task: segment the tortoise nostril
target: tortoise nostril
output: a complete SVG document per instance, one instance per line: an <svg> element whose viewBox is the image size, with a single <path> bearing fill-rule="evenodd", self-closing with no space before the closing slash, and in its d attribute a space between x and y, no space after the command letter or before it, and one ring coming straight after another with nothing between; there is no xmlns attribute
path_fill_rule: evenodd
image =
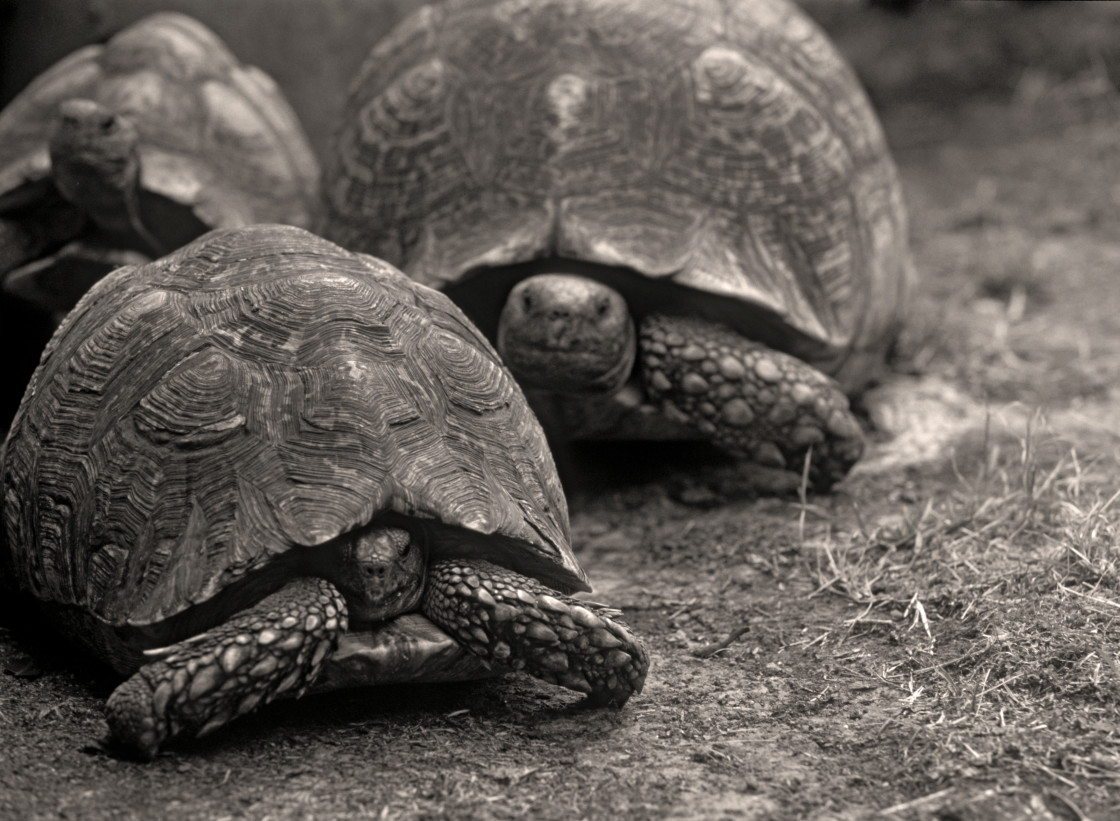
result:
<svg viewBox="0 0 1120 821"><path fill-rule="evenodd" d="M521 299L523 310L527 313L531 313L534 306L534 301L530 291L527 289L523 291L522 290Z"/></svg>

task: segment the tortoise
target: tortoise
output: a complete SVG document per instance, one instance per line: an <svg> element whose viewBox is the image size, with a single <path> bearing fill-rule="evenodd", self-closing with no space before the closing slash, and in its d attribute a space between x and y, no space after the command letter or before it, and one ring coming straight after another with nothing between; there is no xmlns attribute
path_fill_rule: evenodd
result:
<svg viewBox="0 0 1120 821"><path fill-rule="evenodd" d="M707 439L739 458L800 471L811 452L810 479L822 489L841 478L862 453L862 432L848 401L876 377L898 330L912 274L901 188L879 124L853 73L815 25L786 0L541 0L464 0L418 11L376 46L354 81L335 145L324 170L324 235L346 247L383 257L419 281L447 292L493 341L519 382L558 404L571 437Z"/></svg>
<svg viewBox="0 0 1120 821"><path fill-rule="evenodd" d="M128 678L108 698L109 738L150 758L170 736L204 734L280 695L300 695L321 676L332 686L442 678L467 674L446 645L496 672L517 670L588 695L592 704L621 705L642 689L649 661L641 641L607 608L568 595L591 588L571 549L567 508L541 428L496 352L449 299L372 257L350 253L296 226L259 225L214 231L155 262L118 269L99 281L68 315L47 347L1 453L6 576L38 600L55 623ZM344 670L328 671L341 641Z"/></svg>
<svg viewBox="0 0 1120 821"><path fill-rule="evenodd" d="M422 0L325 0L285 3L282 13L277 13L276 0L237 0L237 14L230 14L228 0L192 0L175 5L217 33L239 58L264 70L276 81L299 118L318 156L326 153L345 99L348 83L374 43L407 14L425 4ZM60 57L81 46L101 40L155 9L172 4L123 0L40 0L34 3L10 3L0 31L0 104Z"/></svg>
<svg viewBox="0 0 1120 821"><path fill-rule="evenodd" d="M56 315L70 309L90 283L119 265L137 263L170 252L210 229L276 221L309 227L318 197L318 164L296 117L271 79L256 68L241 65L221 40L202 24L180 13L154 13L119 32L106 43L78 49L39 76L0 113L0 276L7 275L3 286Z"/></svg>

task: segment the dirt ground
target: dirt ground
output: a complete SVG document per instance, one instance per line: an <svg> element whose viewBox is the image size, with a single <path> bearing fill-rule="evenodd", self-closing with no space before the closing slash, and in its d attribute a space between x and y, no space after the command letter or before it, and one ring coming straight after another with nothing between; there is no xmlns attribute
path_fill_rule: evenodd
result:
<svg viewBox="0 0 1120 821"><path fill-rule="evenodd" d="M148 765L109 757L94 743L104 732L101 707L114 682L82 657L35 630L28 613L7 603L0 620L0 818L493 819L976 819L1120 819L1120 505L1117 492L1120 419L1120 92L1120 3L929 4L906 17L820 0L811 5L862 74L881 112L905 180L922 289L890 378L861 402L873 447L863 462L832 496L757 495L743 471L682 449L602 448L572 456L581 471L570 494L576 548L596 587L594 598L618 606L651 647L653 664L646 690L621 710L587 710L578 696L522 679L353 691L276 704L203 740L179 743Z"/></svg>

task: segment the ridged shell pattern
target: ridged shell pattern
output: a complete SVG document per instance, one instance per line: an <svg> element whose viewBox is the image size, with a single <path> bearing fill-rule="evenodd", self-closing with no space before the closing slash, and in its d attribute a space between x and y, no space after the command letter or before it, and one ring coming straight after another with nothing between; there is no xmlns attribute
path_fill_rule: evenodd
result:
<svg viewBox="0 0 1120 821"><path fill-rule="evenodd" d="M567 509L541 429L493 349L448 299L368 256L352 254L303 230L284 225L213 231L170 256L144 266L119 269L94 286L59 328L30 384L3 451L4 523L11 567L20 585L42 600L79 606L111 624L149 625L200 602L298 546L318 546L388 511L444 522L479 534L487 556L567 589L587 588L569 546ZM471 538L443 547L471 556Z"/></svg>
<svg viewBox="0 0 1120 821"><path fill-rule="evenodd" d="M194 209L199 219L212 227L233 227L256 222L283 222L309 227L318 194L318 165L297 118L272 79L255 67L241 65L223 42L206 27L183 14L161 13L145 18L102 44L79 49L43 73L0 113L0 199L26 181L46 177L50 168L47 144L59 103L70 98L89 98L132 120L141 135L142 186Z"/></svg>
<svg viewBox="0 0 1120 821"><path fill-rule="evenodd" d="M323 181L328 204L326 235L346 246L382 256L424 283L442 288L474 270L552 255L629 268L725 298L753 303L831 350L877 346L893 326L909 273L905 217L897 175L875 115L850 69L816 26L786 0L461 0L423 9L376 46L352 88L347 114Z"/></svg>

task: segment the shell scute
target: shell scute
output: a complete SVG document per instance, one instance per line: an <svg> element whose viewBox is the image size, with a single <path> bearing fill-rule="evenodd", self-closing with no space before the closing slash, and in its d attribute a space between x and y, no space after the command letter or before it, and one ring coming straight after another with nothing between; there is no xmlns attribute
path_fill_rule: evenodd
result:
<svg viewBox="0 0 1120 821"><path fill-rule="evenodd" d="M245 427L246 419L240 408L239 397L246 392L243 375L239 372L238 363L214 349L205 349L190 356L178 365L138 402L133 413L133 420L138 432L157 444L172 444L177 447L194 448L218 445Z"/></svg>
<svg viewBox="0 0 1120 821"><path fill-rule="evenodd" d="M161 74L179 81L193 82L206 77L215 77L236 67L237 63L221 41L205 26L186 16L165 14L160 16L158 26L134 26L124 30L114 40L114 48L108 51L103 61L107 70L126 74L140 66L157 66ZM150 21L158 18L146 18Z"/></svg>

